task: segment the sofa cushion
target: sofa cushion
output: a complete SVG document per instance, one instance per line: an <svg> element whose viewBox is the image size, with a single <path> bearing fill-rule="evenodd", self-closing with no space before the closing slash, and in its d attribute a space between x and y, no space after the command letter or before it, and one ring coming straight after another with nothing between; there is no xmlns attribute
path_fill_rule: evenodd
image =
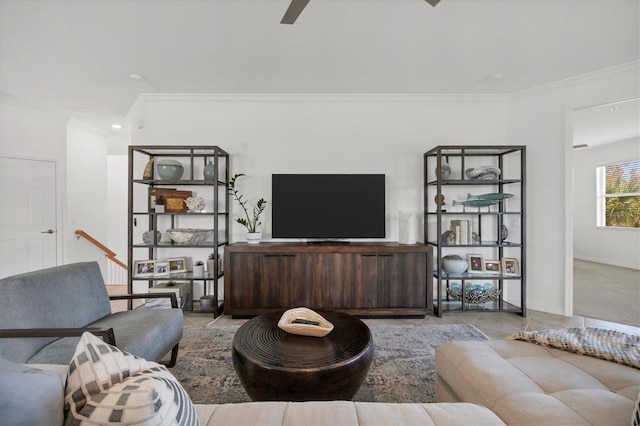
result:
<svg viewBox="0 0 640 426"><path fill-rule="evenodd" d="M18 426L23 425L27 426L38 425L62 425L63 419L64 377L56 371L44 371L40 369L14 363L0 358L0 423L8 425Z"/></svg>
<svg viewBox="0 0 640 426"><path fill-rule="evenodd" d="M183 332L183 313L181 309L153 309L140 308L130 311L118 312L90 324L93 327L113 327L117 347L121 350L151 361L160 361L181 339Z"/></svg>
<svg viewBox="0 0 640 426"><path fill-rule="evenodd" d="M211 404L207 405L197 404L196 409L203 426L212 426L222 424L229 426L236 425L272 425L276 426L287 425L293 426L310 425L318 426L353 425L504 425L497 416L485 407L465 403L445 404L359 402L345 401L309 401L307 402L258 402L215 405Z"/></svg>
<svg viewBox="0 0 640 426"><path fill-rule="evenodd" d="M109 299L99 267L96 262L82 262L11 276L0 280L0 291L2 295L0 299L0 329L59 328L72 328L83 327L111 313ZM0 338L0 357L19 363L26 363L43 347L57 338ZM49 359L40 359L41 363L54 363ZM72 351L63 363L68 364Z"/></svg>
<svg viewBox="0 0 640 426"><path fill-rule="evenodd" d="M452 342L436 348L436 397L438 401L451 400L470 402L486 406L508 424L629 424L634 398L640 390L640 370L603 360L519 341L495 341L480 342Z"/></svg>
<svg viewBox="0 0 640 426"><path fill-rule="evenodd" d="M126 353L113 346L107 344L99 338L89 333L83 333L70 365L65 397L65 408L68 412L66 421L68 425L80 423L87 425L120 422L130 425L199 425L198 418L194 408L186 392L171 373L163 366Z"/></svg>

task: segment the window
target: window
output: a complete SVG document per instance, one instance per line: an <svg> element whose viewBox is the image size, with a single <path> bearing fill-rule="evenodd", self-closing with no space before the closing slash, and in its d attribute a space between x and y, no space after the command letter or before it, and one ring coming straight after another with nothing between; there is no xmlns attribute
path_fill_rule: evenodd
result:
<svg viewBox="0 0 640 426"><path fill-rule="evenodd" d="M640 160L598 167L597 169L598 197L598 210L597 225L605 227L615 227L640 228Z"/></svg>

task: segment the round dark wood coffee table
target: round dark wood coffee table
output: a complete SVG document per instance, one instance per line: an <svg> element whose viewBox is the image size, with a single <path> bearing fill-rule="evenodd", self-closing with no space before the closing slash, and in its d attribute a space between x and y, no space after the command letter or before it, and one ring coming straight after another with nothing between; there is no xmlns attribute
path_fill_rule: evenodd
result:
<svg viewBox="0 0 640 426"><path fill-rule="evenodd" d="M242 384L253 401L351 400L358 390L365 378L373 358L374 349L370 330L361 320L349 315L332 311L316 311L334 325L334 329L325 337L311 337L290 334L280 329L277 324L284 311L279 311L254 317L239 328L234 337L232 348L233 364Z"/></svg>

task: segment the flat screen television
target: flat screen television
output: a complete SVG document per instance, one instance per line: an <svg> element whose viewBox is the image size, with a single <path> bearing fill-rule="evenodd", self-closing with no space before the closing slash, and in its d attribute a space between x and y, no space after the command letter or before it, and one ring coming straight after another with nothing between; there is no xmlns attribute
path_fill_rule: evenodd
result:
<svg viewBox="0 0 640 426"><path fill-rule="evenodd" d="M272 174L272 238L293 238L327 240L336 240L352 238L385 238L385 174Z"/></svg>

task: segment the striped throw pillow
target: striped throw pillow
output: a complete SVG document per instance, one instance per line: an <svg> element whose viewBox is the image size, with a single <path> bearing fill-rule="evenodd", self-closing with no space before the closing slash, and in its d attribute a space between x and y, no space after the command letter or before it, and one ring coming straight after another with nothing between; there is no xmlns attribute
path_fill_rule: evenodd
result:
<svg viewBox="0 0 640 426"><path fill-rule="evenodd" d="M200 425L193 405L186 392L172 374L162 365L142 359L122 351L90 333L84 333L77 347L71 362L65 393L66 425L97 425L122 423L129 425Z"/></svg>

